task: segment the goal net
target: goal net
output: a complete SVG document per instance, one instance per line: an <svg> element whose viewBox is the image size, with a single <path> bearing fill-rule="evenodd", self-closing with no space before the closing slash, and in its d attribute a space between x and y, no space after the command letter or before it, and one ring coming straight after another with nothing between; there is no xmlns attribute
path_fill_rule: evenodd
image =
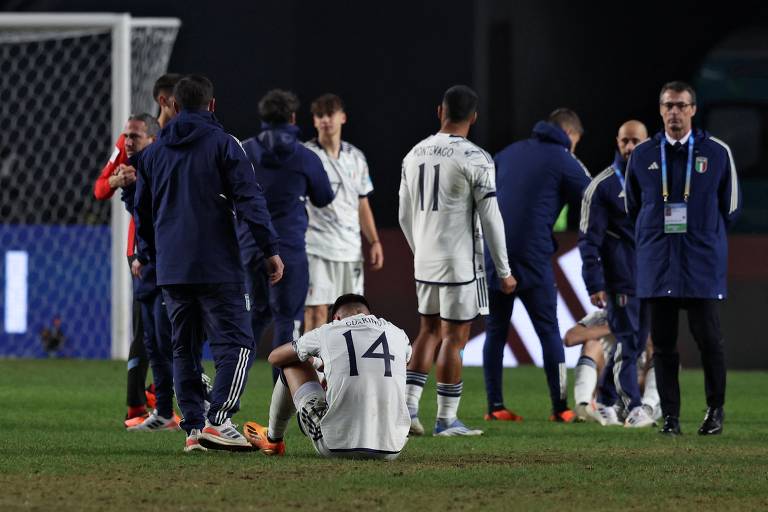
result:
<svg viewBox="0 0 768 512"><path fill-rule="evenodd" d="M93 184L111 152L128 115L133 112L158 113L151 94L154 79L165 73L179 26L177 19L144 19L121 15L83 14L60 15L40 14L0 14L0 289L0 357L43 357L49 355L86 358L126 358L131 332L131 282L125 255L128 219L117 193L111 201L99 202L93 197Z"/></svg>

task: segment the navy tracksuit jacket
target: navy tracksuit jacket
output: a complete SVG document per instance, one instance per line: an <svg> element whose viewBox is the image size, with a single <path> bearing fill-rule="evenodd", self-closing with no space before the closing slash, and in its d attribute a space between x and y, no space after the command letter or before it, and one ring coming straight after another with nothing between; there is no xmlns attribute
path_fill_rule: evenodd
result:
<svg viewBox="0 0 768 512"><path fill-rule="evenodd" d="M240 397L245 385L254 347L249 311L251 303L244 286L244 274L236 228L237 221L246 223L260 248L268 257L278 253L278 238L272 226L261 189L256 181L253 169L239 142L225 131L211 112L185 109L161 130L157 141L140 153L137 160L137 178L135 198L137 240L141 257L155 263L158 285L163 288L163 295L171 321L174 362L174 378L177 400L184 416L183 427L186 431L206 425L203 404L205 392L201 379L200 346L202 324L208 337L217 371L207 421L219 426L238 410Z"/></svg>
<svg viewBox="0 0 768 512"><path fill-rule="evenodd" d="M500 292L495 268L486 248L486 266L488 273L490 308L484 352L484 368L489 408L498 408L503 404L501 387L503 354L515 297L519 297L526 308L542 345L545 370L554 411L558 412L567 409L564 352L556 315L556 291L551 260L557 247L552 234L553 225L566 202L579 200L589 181L588 172L570 151L571 141L560 127L544 122L535 124L531 138L511 144L495 156L498 205L504 220L509 263L518 284L515 294L508 296Z"/></svg>
<svg viewBox="0 0 768 512"><path fill-rule="evenodd" d="M644 349L648 334L648 319L640 299L635 296L635 275L636 271L634 233L634 228L625 210L623 188L626 162L617 151L613 164L596 176L585 190L582 205L578 244L583 263L582 273L589 295L602 291L607 293L607 308L608 324L617 342L615 357L608 361L601 380L599 401L605 405L614 405L617 390L629 411L641 404L641 396L637 378L637 359Z"/></svg>
<svg viewBox="0 0 768 512"><path fill-rule="evenodd" d="M276 347L297 338L309 285L308 263L305 246L305 235L308 224L306 200L318 207L326 206L333 200L334 194L327 174L318 156L298 141L299 128L292 125L264 125L259 135L243 142L243 147L254 168L257 180L262 186L273 225L280 238L280 253L286 267L282 280L272 287L268 283L262 254L246 225L242 222L239 227L240 246L247 277L247 287L252 299L252 319L255 342L259 342L263 331L272 318L275 322L272 346Z"/></svg>

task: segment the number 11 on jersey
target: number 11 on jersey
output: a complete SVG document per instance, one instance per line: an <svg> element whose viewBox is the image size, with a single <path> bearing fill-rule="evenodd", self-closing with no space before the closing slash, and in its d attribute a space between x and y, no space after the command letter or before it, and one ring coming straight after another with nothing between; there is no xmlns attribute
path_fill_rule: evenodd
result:
<svg viewBox="0 0 768 512"><path fill-rule="evenodd" d="M438 211L438 205L439 179L440 164L436 164L434 167L435 174L434 179L433 186L432 211ZM424 201L425 193L424 195L425 175L425 164L423 163L419 165L419 198L420 210L424 212Z"/></svg>

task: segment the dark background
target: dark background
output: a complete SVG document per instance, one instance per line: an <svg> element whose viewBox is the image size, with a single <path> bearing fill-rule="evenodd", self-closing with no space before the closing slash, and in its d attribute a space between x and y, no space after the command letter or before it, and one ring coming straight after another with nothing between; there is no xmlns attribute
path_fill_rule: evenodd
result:
<svg viewBox="0 0 768 512"><path fill-rule="evenodd" d="M766 26L768 2L732 2L702 9L703 2L647 2L608 7L588 2L478 1L445 0L372 2L304 2L293 0L251 2L71 0L0 0L2 11L94 12L129 12L134 16L174 16L183 21L170 63L170 71L205 73L216 85L217 115L229 131L244 139L257 130L257 100L273 87L293 89L303 101L299 122L306 139L314 135L308 108L312 99L325 92L337 92L346 102L349 120L342 136L363 150L368 158L376 191L371 200L379 225L396 228L400 161L410 147L438 128L435 111L444 90L455 82L473 85L481 95L481 118L470 137L493 153L529 133L533 123L558 106L570 106L581 115L587 132L576 152L594 174L611 162L616 128L629 117L645 121L653 132L660 127L656 98L661 84L672 79L693 80L709 50L733 32L749 26Z"/></svg>
<svg viewBox="0 0 768 512"><path fill-rule="evenodd" d="M606 6L598 2L478 1L443 0L372 2L310 2L294 0L248 2L72 0L0 0L0 10L24 12L129 12L134 16L177 16L182 22L168 70L205 73L216 83L217 115L229 131L242 139L253 135L259 125L256 113L258 99L271 87L293 89L304 102L298 117L306 139L314 135L308 103L323 92L335 92L345 100L349 119L342 136L367 154L376 191L371 199L388 258L383 272L365 274L377 312L415 335L417 321L410 255L397 225L397 194L401 159L413 145L437 129L436 108L446 87L460 82L473 86L481 96L480 120L469 136L492 153L529 134L533 124L558 106L569 106L581 115L586 131L576 153L594 174L612 161L617 127L630 117L644 121L652 132L661 128L657 104L660 85L674 79L695 81L708 57L732 35L751 29L761 41L768 41L768 2L727 2L703 8L704 2L640 2ZM723 304L722 316L730 367L766 368L768 353L762 321L768 308L768 238L763 234L731 237L730 299ZM764 148L756 168L740 169L745 196L745 208L757 208L751 225L768 226L768 177ZM698 353L681 318L683 365L698 366ZM768 121L768 73L757 88ZM573 233L562 240L572 246ZM703 108L694 122L704 120ZM768 141L768 129L761 136Z"/></svg>

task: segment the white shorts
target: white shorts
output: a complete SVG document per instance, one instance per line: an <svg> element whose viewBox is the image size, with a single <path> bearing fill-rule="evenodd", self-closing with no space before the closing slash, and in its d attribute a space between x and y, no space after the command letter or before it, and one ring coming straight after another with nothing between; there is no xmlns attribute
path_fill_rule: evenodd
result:
<svg viewBox="0 0 768 512"><path fill-rule="evenodd" d="M363 262L342 262L328 260L315 255L309 254L308 259L309 276L310 280L308 293L305 305L310 306L326 305L333 304L339 296L351 293L363 295Z"/></svg>
<svg viewBox="0 0 768 512"><path fill-rule="evenodd" d="M360 450L332 450L328 448L325 442L320 424L320 422L327 412L328 406L324 398L325 397L315 396L304 402L297 414L297 419L301 432L310 439L316 451L320 456L328 458L365 459L395 460L399 455L399 453L379 453Z"/></svg>
<svg viewBox="0 0 768 512"><path fill-rule="evenodd" d="M488 315L488 294L484 279L478 279L470 283L462 285L441 285L416 282L419 313L423 315L439 315L441 319L450 321L461 322L474 320L480 314Z"/></svg>

